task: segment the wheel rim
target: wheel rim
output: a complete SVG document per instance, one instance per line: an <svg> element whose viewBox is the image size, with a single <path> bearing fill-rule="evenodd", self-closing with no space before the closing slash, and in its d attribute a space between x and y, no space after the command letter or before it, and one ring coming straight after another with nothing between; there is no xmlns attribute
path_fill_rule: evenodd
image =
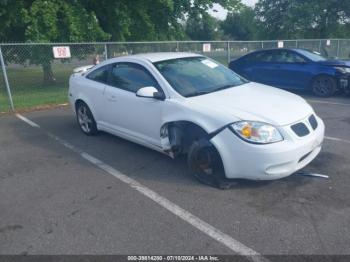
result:
<svg viewBox="0 0 350 262"><path fill-rule="evenodd" d="M313 87L316 92L322 95L326 95L330 93L332 88L332 83L330 79L324 77L320 77L314 82Z"/></svg>
<svg viewBox="0 0 350 262"><path fill-rule="evenodd" d="M80 126L84 132L89 133L91 130L92 119L90 119L88 112L88 110L86 106L83 105L78 108L78 121Z"/></svg>

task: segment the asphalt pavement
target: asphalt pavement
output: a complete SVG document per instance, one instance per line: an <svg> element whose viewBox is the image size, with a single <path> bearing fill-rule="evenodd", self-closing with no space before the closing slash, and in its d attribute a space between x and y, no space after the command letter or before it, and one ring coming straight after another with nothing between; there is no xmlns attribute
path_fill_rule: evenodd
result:
<svg viewBox="0 0 350 262"><path fill-rule="evenodd" d="M64 108L26 113L22 115L41 127L34 128L13 115L0 116L0 254L234 254L233 250L195 226L137 190L84 158L77 151L90 155L165 199L243 245L263 255L316 255L350 254L350 98L322 99L307 97L317 114L325 121L327 138L319 156L302 171L328 175L329 179L293 175L285 179L267 182L241 181L229 190L220 190L200 184L188 172L184 158L174 160L154 151L105 133L92 137L84 136L76 124L74 116L69 108ZM74 149L64 146L62 142L69 143Z"/></svg>

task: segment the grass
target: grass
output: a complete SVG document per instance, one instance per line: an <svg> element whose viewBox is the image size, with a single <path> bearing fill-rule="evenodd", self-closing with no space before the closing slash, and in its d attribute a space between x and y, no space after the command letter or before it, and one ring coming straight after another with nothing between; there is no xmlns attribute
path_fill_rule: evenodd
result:
<svg viewBox="0 0 350 262"><path fill-rule="evenodd" d="M41 67L24 67L20 66L16 68L8 68L7 71L8 78L11 89L14 105L16 110L27 109L45 105L66 103L68 101L67 97L68 89L68 79L74 67L67 65L61 65L57 66L53 66L53 70L56 81L54 84L43 84L43 73ZM0 112L9 111L10 108L3 79L1 79L0 94Z"/></svg>
<svg viewBox="0 0 350 262"><path fill-rule="evenodd" d="M0 93L0 112L7 112L9 109L9 105L7 97L5 93L4 87L2 83L0 87L1 88ZM0 79L1 82L3 80L1 79Z"/></svg>

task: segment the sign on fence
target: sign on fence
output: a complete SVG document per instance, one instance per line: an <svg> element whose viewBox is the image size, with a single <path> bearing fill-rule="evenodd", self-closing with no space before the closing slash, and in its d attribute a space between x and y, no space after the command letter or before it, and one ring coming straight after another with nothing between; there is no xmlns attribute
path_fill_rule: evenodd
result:
<svg viewBox="0 0 350 262"><path fill-rule="evenodd" d="M284 42L282 41L278 41L278 48L283 48L284 46Z"/></svg>
<svg viewBox="0 0 350 262"><path fill-rule="evenodd" d="M54 49L53 50L54 58L70 58L71 56L70 50L69 46L56 46L52 48Z"/></svg>
<svg viewBox="0 0 350 262"><path fill-rule="evenodd" d="M203 46L203 52L211 52L211 44L209 43L204 43Z"/></svg>

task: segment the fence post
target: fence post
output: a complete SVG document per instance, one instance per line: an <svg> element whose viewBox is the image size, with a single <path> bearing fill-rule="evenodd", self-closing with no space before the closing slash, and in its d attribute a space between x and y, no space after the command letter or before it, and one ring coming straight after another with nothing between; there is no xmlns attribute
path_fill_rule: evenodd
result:
<svg viewBox="0 0 350 262"><path fill-rule="evenodd" d="M9 101L10 102L11 110L14 111L14 106L11 92L9 84L6 70L5 65L1 48L1 45L0 47L0 55L1 65L4 77L6 87Z"/></svg>
<svg viewBox="0 0 350 262"><path fill-rule="evenodd" d="M227 54L228 64L229 64L231 59L230 50L230 43L228 40L227 45Z"/></svg>
<svg viewBox="0 0 350 262"><path fill-rule="evenodd" d="M337 48L337 52L336 56L338 59L339 55L340 43L340 39L338 39Z"/></svg>
<svg viewBox="0 0 350 262"><path fill-rule="evenodd" d="M177 52L181 51L179 49L179 42L177 40L176 45L176 52Z"/></svg>
<svg viewBox="0 0 350 262"><path fill-rule="evenodd" d="M321 54L321 48L322 40L320 38L319 43L319 51Z"/></svg>
<svg viewBox="0 0 350 262"><path fill-rule="evenodd" d="M106 61L108 59L108 55L107 44L104 44L105 58Z"/></svg>

